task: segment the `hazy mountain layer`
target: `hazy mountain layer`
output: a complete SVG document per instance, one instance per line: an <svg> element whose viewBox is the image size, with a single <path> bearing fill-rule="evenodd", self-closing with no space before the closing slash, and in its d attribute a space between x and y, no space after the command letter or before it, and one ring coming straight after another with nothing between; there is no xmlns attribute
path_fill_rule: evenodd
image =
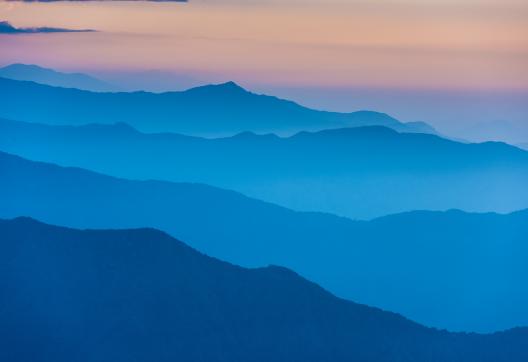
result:
<svg viewBox="0 0 528 362"><path fill-rule="evenodd" d="M363 219L419 209L430 210L444 210L455 208L473 212L510 212L528 207L528 152L500 143L464 144L425 134L401 134L384 127L369 127L329 130L312 133L303 132L287 138L246 133L227 138L207 139L170 134L143 134L126 125L50 126L0 120L0 149L32 159L57 163L67 166L78 166L120 177L136 179L157 179L184 182L199 182L239 191L247 195L298 210L326 212Z"/></svg>
<svg viewBox="0 0 528 362"><path fill-rule="evenodd" d="M431 127L419 122L415 123L405 124L383 113L365 111L350 113L325 112L309 109L292 102L270 96L260 95L249 92L232 82L218 85L210 85L179 92L153 93L142 92L124 93L94 93L73 89L56 88L31 82L0 78L0 90L3 102L0 112L0 117L26 121L54 124L74 124L126 122L143 131L152 132L174 132L192 135L229 135L246 131L261 133L272 132L283 134L289 134L305 130L317 130L352 126L375 125L383 125L402 131L415 132L434 131Z"/></svg>
<svg viewBox="0 0 528 362"><path fill-rule="evenodd" d="M385 217L368 222L353 221L326 214L300 213L245 197L240 194L203 185L152 181L130 181L118 179L75 168L64 168L48 164L32 162L0 152L0 217L7 218L26 215L51 223L83 228L125 228L149 226L165 230L207 254L245 266L283 265L291 268L340 296L366 304L397 312L426 325L459 330L488 331L528 325L528 288L526 282L528 271L528 210L507 215L489 214L467 214L459 211L441 212L415 212Z"/></svg>
<svg viewBox="0 0 528 362"><path fill-rule="evenodd" d="M60 87L71 88L75 88L97 92L108 91L116 91L116 87L109 84L94 77L79 73L64 73L35 65L17 64L11 64L0 69L0 77L16 80L27 81L31 81L42 84Z"/></svg>

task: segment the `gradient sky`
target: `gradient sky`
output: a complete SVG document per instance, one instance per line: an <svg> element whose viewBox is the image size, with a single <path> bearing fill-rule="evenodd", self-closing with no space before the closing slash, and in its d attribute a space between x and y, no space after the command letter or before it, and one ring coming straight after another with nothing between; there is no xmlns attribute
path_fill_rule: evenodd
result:
<svg viewBox="0 0 528 362"><path fill-rule="evenodd" d="M72 2L42 3L0 2L0 20L6 20L19 27L50 26L64 28L98 29L98 33L14 35L0 35L0 65L16 62L34 63L64 70L156 70L173 71L219 81L230 79L264 89L323 89L376 88L436 92L528 92L528 2L523 0L302 0L191 0L189 3L105 2Z"/></svg>

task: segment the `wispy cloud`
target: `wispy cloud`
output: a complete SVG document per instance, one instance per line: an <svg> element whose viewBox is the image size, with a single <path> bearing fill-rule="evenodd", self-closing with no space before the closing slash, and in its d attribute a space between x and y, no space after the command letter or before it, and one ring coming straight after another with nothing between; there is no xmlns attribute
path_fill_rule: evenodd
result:
<svg viewBox="0 0 528 362"><path fill-rule="evenodd" d="M89 29L71 29L48 27L36 27L22 28L16 27L11 24L7 21L0 21L0 34L24 34L47 33L53 33L76 32L95 32L95 30Z"/></svg>
<svg viewBox="0 0 528 362"><path fill-rule="evenodd" d="M132 1L139 2L137 1L156 2L180 2L185 3L189 1L190 0L7 0L5 1L12 2L58 2L62 1L67 2L67 1L76 2L101 1Z"/></svg>

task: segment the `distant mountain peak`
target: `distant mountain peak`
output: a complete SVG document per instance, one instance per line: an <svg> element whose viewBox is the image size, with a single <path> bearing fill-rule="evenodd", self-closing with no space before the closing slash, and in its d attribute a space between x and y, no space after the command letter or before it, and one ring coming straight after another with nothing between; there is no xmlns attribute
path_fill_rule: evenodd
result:
<svg viewBox="0 0 528 362"><path fill-rule="evenodd" d="M31 69L46 70L55 71L51 69L42 67L34 64L17 63L13 63L1 68L5 70L10 69L25 69L23 70Z"/></svg>
<svg viewBox="0 0 528 362"><path fill-rule="evenodd" d="M72 75L89 77L80 73L65 73L57 71L53 69L40 66L35 64L14 63L1 68L0 67L0 72L4 73L5 72L38 72L59 75Z"/></svg>
<svg viewBox="0 0 528 362"><path fill-rule="evenodd" d="M71 73L61 72L48 68L33 64L14 63L0 68L0 77L21 81L30 81L41 84L57 87L82 89L95 92L108 91L115 91L116 87L94 77L81 73Z"/></svg>
<svg viewBox="0 0 528 362"><path fill-rule="evenodd" d="M224 94L228 94L232 93L239 94L247 94L251 93L238 84L233 81L230 81L222 83L205 85L192 88L186 92L220 92Z"/></svg>
<svg viewBox="0 0 528 362"><path fill-rule="evenodd" d="M358 110L348 115L356 118L361 118L365 122L371 122L375 121L377 125L387 126L400 125L401 122L389 115L385 113L376 111L366 110Z"/></svg>
<svg viewBox="0 0 528 362"><path fill-rule="evenodd" d="M245 92L245 89L235 82L233 81L229 81L227 82L221 83L216 86L229 89L244 90Z"/></svg>

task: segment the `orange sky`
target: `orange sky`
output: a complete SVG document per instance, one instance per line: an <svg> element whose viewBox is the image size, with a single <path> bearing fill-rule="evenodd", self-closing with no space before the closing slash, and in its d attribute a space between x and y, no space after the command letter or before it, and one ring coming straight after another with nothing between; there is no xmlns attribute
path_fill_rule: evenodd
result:
<svg viewBox="0 0 528 362"><path fill-rule="evenodd" d="M191 0L189 4L132 2L70 2L34 4L6 2L0 3L0 20L7 20L17 26L45 26L98 29L99 33L0 35L0 64L15 62L34 63L64 69L158 69L213 74L226 79L283 85L336 86L373 86L415 88L528 89L528 2L515 0L395 0L373 1L343 0L208 0Z"/></svg>

